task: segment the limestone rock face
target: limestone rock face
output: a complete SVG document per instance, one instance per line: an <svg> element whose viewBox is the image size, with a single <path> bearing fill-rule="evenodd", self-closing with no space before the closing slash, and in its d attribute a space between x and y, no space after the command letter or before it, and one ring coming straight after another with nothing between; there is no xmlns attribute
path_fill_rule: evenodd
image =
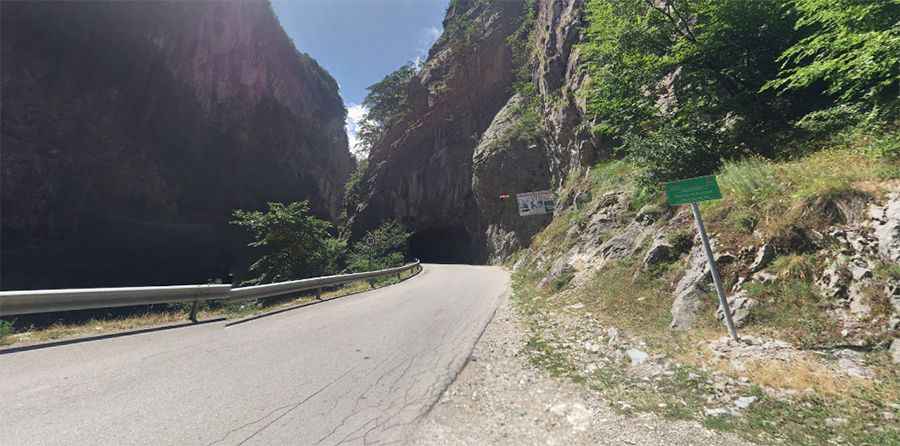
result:
<svg viewBox="0 0 900 446"><path fill-rule="evenodd" d="M537 4L537 11L535 28L538 49L535 53L535 77L540 95L548 100L543 101L543 110L547 132L547 144L549 160L555 186L559 186L571 169L589 165L608 154L604 145L590 134L590 124L584 120L586 104L575 94L581 87L590 82L588 75L578 67L579 55L577 45L582 39L582 31L584 24L584 0L539 0Z"/></svg>
<svg viewBox="0 0 900 446"><path fill-rule="evenodd" d="M427 256L427 260L480 261L484 259L476 198L473 189L473 156L482 136L511 97L514 72L512 52L506 39L519 28L524 12L525 2L498 2L479 0L465 0L452 3L444 22L445 32L432 48L427 61L408 86L409 111L371 150L367 175L368 195L353 217L353 233L357 236L389 219L399 219L415 232L411 242L411 250L414 256ZM516 173L511 169L502 175L512 177Z"/></svg>
<svg viewBox="0 0 900 446"><path fill-rule="evenodd" d="M692 326L702 305L702 301L706 297L711 279L711 271L701 244L697 244L691 251L687 261L687 267L684 274L677 284L674 292L675 298L671 311L672 315L671 328L676 329L687 329ZM716 244L714 238L711 242L714 252Z"/></svg>
<svg viewBox="0 0 900 446"><path fill-rule="evenodd" d="M473 171L472 186L478 211L478 219L484 226L483 238L488 262L493 263L501 262L515 251L528 245L529 239L548 223L553 215L519 216L515 194L524 191L545 190L549 188L550 176L548 165L547 153L543 148L541 138L530 137L527 129L522 129L521 110L525 105L521 96L515 95L499 112L477 146L473 155Z"/></svg>
<svg viewBox="0 0 900 446"><path fill-rule="evenodd" d="M351 211L355 237L389 219L400 219L415 233L411 240L412 255L429 257L435 261L500 262L517 248L528 244L532 236L550 221L550 217L519 217L515 212L515 193L546 189L557 190L571 170L592 163L599 155L599 143L591 137L588 123L583 122L585 106L574 94L589 79L577 66L584 11L584 0L539 0L532 5L522 1L461 0L452 2L444 22L445 33L430 51L427 62L408 87L410 110L371 151L367 176L368 195L360 207ZM514 97L517 67L510 40L531 15L534 42L525 58L532 70L534 98ZM509 200L499 200L500 194L509 194Z"/></svg>
<svg viewBox="0 0 900 446"><path fill-rule="evenodd" d="M265 1L230 2L9 2L2 7L2 166L3 254L2 289L18 288L196 283L240 267L242 240L226 225L232 208L263 208L266 202L309 199L317 215L336 218L340 208L343 184L353 165L343 128L345 111L334 80L312 58L297 51Z"/></svg>
<svg viewBox="0 0 900 446"><path fill-rule="evenodd" d="M887 201L883 206L872 206L869 212L870 216L873 221L874 231L878 246L878 252L881 257L888 261L895 262L900 261L900 193L891 193Z"/></svg>

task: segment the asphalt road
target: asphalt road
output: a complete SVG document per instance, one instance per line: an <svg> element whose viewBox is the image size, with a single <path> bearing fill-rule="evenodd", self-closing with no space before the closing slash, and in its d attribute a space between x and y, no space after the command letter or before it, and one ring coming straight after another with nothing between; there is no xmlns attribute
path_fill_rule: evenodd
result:
<svg viewBox="0 0 900 446"><path fill-rule="evenodd" d="M509 275L500 268L451 265L426 265L421 275L400 284L231 326L216 323L10 353L0 354L0 445L307 445L402 444L463 365L509 284Z"/></svg>

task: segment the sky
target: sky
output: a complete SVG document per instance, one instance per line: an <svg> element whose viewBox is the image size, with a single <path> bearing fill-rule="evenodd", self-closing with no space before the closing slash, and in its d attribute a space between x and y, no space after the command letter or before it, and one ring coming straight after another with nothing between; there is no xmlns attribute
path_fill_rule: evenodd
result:
<svg viewBox="0 0 900 446"><path fill-rule="evenodd" d="M366 94L366 88L405 63L424 59L429 49L442 31L441 25L449 0L272 0L273 8L283 27L299 50L310 55L336 79L340 87L340 93L348 110L348 133L352 149L356 143L356 127L365 110L360 106Z"/></svg>

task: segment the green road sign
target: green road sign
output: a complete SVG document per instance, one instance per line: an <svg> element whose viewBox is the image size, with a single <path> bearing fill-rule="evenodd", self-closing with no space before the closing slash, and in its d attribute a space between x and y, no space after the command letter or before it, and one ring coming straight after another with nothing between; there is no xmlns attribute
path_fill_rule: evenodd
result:
<svg viewBox="0 0 900 446"><path fill-rule="evenodd" d="M715 176L706 176L670 182L665 184L665 188L667 199L670 205L675 205L686 204L718 199L722 198Z"/></svg>

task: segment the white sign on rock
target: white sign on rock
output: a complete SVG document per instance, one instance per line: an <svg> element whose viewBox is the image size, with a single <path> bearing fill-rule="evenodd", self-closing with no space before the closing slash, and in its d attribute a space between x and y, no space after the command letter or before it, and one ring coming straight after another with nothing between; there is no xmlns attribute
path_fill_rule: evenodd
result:
<svg viewBox="0 0 900 446"><path fill-rule="evenodd" d="M554 194L550 191L540 191L521 193L517 194L518 207L520 216L541 215L553 213L555 209L555 203L556 199Z"/></svg>

